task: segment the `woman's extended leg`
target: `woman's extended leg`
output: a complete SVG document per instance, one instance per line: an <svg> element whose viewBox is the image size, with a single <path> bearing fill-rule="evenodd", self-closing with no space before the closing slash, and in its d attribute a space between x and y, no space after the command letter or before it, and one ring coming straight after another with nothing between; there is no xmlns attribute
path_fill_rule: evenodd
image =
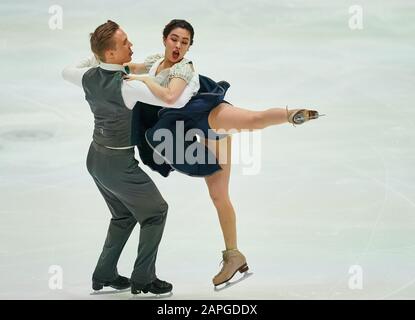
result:
<svg viewBox="0 0 415 320"><path fill-rule="evenodd" d="M211 111L208 119L210 127L215 130L238 130L236 131L245 130L263 129L269 126L282 124L288 122L293 122L292 118L295 114L306 119L305 121L319 117L318 112L311 110L300 109L288 110L284 108L272 108L262 111L256 111L245 109L230 105L226 103L222 103Z"/></svg>
<svg viewBox="0 0 415 320"><path fill-rule="evenodd" d="M205 140L206 145L214 152L222 168L222 170L210 176L205 178L209 191L210 196L216 208L218 215L224 239L226 250L222 251L223 257L223 266L221 270L213 279L213 284L217 286L231 279L238 270L242 272L248 270L245 256L237 249L236 215L229 196L229 186L231 163L231 135L218 141L212 140Z"/></svg>

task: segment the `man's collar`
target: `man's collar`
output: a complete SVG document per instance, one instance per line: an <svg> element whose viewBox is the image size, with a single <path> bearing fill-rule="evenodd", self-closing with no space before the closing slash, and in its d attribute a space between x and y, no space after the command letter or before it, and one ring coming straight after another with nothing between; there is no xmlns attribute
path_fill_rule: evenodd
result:
<svg viewBox="0 0 415 320"><path fill-rule="evenodd" d="M99 67L100 67L105 70L110 71L121 71L126 72L125 67L121 65L117 64L110 64L102 62L100 62Z"/></svg>

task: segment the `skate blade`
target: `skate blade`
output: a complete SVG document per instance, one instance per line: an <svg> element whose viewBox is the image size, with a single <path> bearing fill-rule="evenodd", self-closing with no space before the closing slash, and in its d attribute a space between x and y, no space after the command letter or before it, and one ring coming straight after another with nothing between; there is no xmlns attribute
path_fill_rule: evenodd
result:
<svg viewBox="0 0 415 320"><path fill-rule="evenodd" d="M217 292L227 289L235 285L240 282L244 281L245 280L249 277L253 275L253 272L250 272L246 271L241 278L237 279L238 280L230 281L230 280L222 284L215 286L214 287L214 291Z"/></svg>
<svg viewBox="0 0 415 320"><path fill-rule="evenodd" d="M117 290L117 289L108 290L104 290L94 291L89 294L91 295L103 295L114 294L128 292L130 291L130 288L126 288L126 289Z"/></svg>
<svg viewBox="0 0 415 320"><path fill-rule="evenodd" d="M318 119L319 117L326 116L326 114L321 114L317 112L315 115L313 115L309 116L309 120Z"/></svg>
<svg viewBox="0 0 415 320"><path fill-rule="evenodd" d="M137 294L132 296L129 300L152 300L163 299L168 298L173 296L173 292L171 290L171 292L164 294L150 294L152 293L146 294Z"/></svg>

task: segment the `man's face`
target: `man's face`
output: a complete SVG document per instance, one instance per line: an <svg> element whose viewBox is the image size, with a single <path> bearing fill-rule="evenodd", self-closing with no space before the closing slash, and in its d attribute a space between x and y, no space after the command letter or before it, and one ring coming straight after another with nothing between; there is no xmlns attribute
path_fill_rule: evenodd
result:
<svg viewBox="0 0 415 320"><path fill-rule="evenodd" d="M115 42L115 50L110 49L105 53L106 57L106 63L118 64L122 65L123 64L131 61L132 57L133 51L131 50L132 44L128 39L127 35L122 29L118 29L113 35L113 39Z"/></svg>

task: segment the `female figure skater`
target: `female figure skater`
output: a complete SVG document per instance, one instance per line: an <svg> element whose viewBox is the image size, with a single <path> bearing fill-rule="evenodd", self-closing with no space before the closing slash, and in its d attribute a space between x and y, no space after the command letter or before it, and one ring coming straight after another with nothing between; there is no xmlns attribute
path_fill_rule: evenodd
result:
<svg viewBox="0 0 415 320"><path fill-rule="evenodd" d="M182 93L186 86L193 88L194 96L186 106L180 109L163 108L158 114L163 127L172 123L164 119L170 119L184 121L187 128L200 128L208 139L203 141L220 162L220 166L213 166L213 169L196 174L192 170L186 171L186 166L180 166L171 161L170 165L179 171L195 176L204 176L210 196L217 211L225 243L225 249L222 253L223 261L222 269L213 279L213 284L217 286L230 280L237 271L244 272L248 270L246 258L238 249L235 212L229 196L229 184L231 164L231 135L217 134L212 138L207 131L230 130L235 131L260 129L288 122L293 124L301 124L311 119L315 119L319 117L318 111L304 109L272 108L262 111L253 111L233 106L224 100L224 96L229 86L227 82L216 83L208 78L198 75L194 70L192 62L184 57L193 43L194 33L193 27L186 20L173 20L165 26L163 31L164 55L153 55L147 58L144 63L129 63L130 73L126 80L138 80L144 82L156 97L170 104L174 103ZM146 135L147 141L154 148L154 143L147 131ZM148 76L139 76L133 75L148 73Z"/></svg>

